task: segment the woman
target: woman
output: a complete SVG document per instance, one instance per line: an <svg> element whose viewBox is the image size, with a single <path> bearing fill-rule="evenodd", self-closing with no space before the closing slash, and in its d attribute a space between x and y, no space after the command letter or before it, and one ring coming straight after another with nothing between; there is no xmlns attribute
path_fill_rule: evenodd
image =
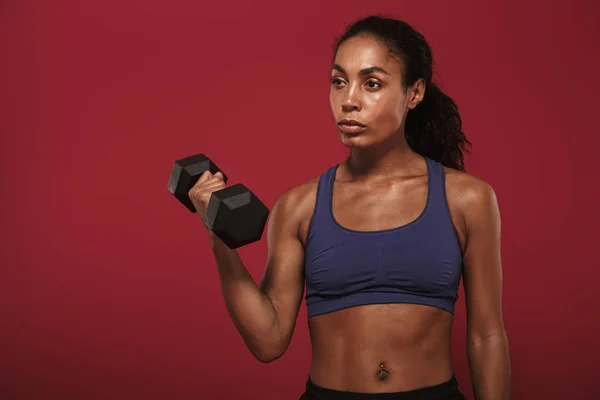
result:
<svg viewBox="0 0 600 400"><path fill-rule="evenodd" d="M463 151L469 143L461 130L461 120L454 102L432 83L432 54L424 37L403 21L372 16L352 24L335 46L330 95L330 103L342 143L352 151L347 158L318 177L285 191L274 204L268 226L268 257L262 281L257 286L238 255L209 231L226 305L232 319L252 354L265 364L282 357L290 342L306 285L306 299L313 353L311 367L303 399L461 399L451 361L451 333L458 283L463 276L467 310L467 350L475 396L479 400L509 399L510 369L508 345L501 311L500 219L494 191L487 183L464 172ZM189 194L202 218L211 192L225 187L221 174L205 173Z"/></svg>

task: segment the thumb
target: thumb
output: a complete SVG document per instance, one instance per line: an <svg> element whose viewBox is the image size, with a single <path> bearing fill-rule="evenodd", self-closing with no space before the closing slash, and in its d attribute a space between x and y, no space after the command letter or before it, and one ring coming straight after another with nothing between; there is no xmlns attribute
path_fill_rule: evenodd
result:
<svg viewBox="0 0 600 400"><path fill-rule="evenodd" d="M224 177L222 172L219 171L215 173L214 176L220 178L218 179L224 180Z"/></svg>

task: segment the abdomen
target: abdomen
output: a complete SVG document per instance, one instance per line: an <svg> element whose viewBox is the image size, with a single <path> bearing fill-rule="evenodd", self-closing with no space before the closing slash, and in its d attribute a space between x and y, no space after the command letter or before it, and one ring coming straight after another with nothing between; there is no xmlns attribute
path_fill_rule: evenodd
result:
<svg viewBox="0 0 600 400"><path fill-rule="evenodd" d="M310 318L309 323L313 351L311 370L311 378L315 384L332 389L359 392L393 392L410 390L442 383L450 379L453 373L451 359L450 344L453 315L443 310L422 305L406 304L380 304L355 307Z"/></svg>

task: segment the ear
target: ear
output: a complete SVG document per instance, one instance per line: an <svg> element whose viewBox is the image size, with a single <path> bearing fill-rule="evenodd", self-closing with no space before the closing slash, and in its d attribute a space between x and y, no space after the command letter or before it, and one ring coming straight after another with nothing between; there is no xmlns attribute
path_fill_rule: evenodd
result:
<svg viewBox="0 0 600 400"><path fill-rule="evenodd" d="M424 79L420 78L411 86L407 92L408 97L407 106L408 109L413 109L423 100L425 93L426 87Z"/></svg>

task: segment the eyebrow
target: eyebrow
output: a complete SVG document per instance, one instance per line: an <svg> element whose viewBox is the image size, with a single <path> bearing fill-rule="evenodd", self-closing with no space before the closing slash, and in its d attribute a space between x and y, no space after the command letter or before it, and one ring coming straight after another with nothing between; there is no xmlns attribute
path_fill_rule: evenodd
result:
<svg viewBox="0 0 600 400"><path fill-rule="evenodd" d="M367 75L376 72L382 73L387 75L391 75L389 73L382 68L377 66L372 66L374 67L363 68L365 69L360 70L359 74L362 75ZM345 74L347 74L345 70L340 65L336 64L333 64L333 69Z"/></svg>

